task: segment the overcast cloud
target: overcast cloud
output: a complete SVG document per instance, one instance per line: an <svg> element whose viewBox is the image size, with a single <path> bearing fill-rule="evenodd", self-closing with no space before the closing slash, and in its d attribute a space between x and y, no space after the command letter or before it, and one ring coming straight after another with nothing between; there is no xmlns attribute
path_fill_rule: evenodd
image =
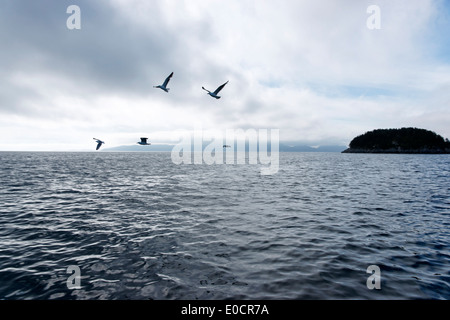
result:
<svg viewBox="0 0 450 320"><path fill-rule="evenodd" d="M399 1L330 0L312 1L182 0L149 1L141 0L83 1L1 0L0 8L0 150L93 150L93 136L102 139L108 147L134 143L144 134L153 143L177 142L181 132L200 124L205 130L280 128L280 140L316 145L331 144L347 145L354 136L373 129L410 126L426 128L450 139L450 42L447 35L450 25L450 7L447 1L427 0ZM66 25L68 5L78 5L81 10L81 30L69 30ZM370 30L365 23L371 14L366 12L368 5L378 5L381 10L381 30ZM229 79L220 100L209 97L201 86L212 90ZM173 70L174 74L169 86L172 90L168 94L152 86L160 84Z"/></svg>

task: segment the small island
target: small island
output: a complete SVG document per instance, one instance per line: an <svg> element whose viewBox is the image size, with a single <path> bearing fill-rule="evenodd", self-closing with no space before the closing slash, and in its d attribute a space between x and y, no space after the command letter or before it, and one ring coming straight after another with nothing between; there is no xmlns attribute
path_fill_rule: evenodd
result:
<svg viewBox="0 0 450 320"><path fill-rule="evenodd" d="M426 129L412 128L401 128L399 129L377 129L356 137L351 141L348 149L341 152L344 153L395 153L418 154L450 154L450 141L435 133Z"/></svg>

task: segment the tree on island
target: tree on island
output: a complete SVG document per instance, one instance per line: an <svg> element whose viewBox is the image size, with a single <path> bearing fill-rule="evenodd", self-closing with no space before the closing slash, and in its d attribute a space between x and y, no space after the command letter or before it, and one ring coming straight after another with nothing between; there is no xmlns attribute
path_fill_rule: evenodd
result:
<svg viewBox="0 0 450 320"><path fill-rule="evenodd" d="M356 137L350 142L349 149L342 152L351 153L450 153L450 141L437 134L434 132L428 130L409 127L411 128L391 129L377 129Z"/></svg>

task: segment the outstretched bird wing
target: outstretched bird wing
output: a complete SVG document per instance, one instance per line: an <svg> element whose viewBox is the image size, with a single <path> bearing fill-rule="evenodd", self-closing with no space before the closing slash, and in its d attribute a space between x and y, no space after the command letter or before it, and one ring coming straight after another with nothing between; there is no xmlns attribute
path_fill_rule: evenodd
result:
<svg viewBox="0 0 450 320"><path fill-rule="evenodd" d="M101 148L102 143L100 140L97 145L96 150L99 150L100 146Z"/></svg>
<svg viewBox="0 0 450 320"><path fill-rule="evenodd" d="M163 87L166 87L170 80L173 75L173 71L165 80L163 84Z"/></svg>
<svg viewBox="0 0 450 320"><path fill-rule="evenodd" d="M218 94L228 82L227 80L227 82L218 87L214 92L214 94Z"/></svg>

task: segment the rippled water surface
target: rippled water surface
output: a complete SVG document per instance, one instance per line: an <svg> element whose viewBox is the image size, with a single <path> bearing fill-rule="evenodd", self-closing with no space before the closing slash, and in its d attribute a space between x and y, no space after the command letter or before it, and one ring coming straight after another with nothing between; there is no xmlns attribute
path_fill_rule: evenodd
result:
<svg viewBox="0 0 450 320"><path fill-rule="evenodd" d="M450 299L450 157L446 155L376 155L328 153L280 153L280 171L275 175L261 176L259 165L174 165L169 153L24 153L0 152L0 299ZM366 282L370 275L366 269L371 265L380 266L381 289L368 289ZM80 289L68 288L68 266L78 266L81 274Z"/></svg>

